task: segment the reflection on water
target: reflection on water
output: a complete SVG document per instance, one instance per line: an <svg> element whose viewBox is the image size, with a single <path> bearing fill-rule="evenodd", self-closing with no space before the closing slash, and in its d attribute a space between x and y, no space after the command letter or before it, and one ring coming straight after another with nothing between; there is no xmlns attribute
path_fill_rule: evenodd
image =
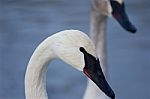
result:
<svg viewBox="0 0 150 99"><path fill-rule="evenodd" d="M31 55L33 51L36 47L43 39L52 34L58 31L66 29L79 29L87 33L89 32L89 24L90 4L90 0L20 0L5 0L1 0L0 13L1 11L0 18L0 99L24 99L24 77L26 66ZM130 17L133 23L137 26L138 30L137 34L131 34L123 30L118 24L115 20L110 19L108 27L108 50L110 73L111 74L110 79L111 84L115 91L118 99L150 99L150 77L149 79L150 73L150 38L149 40L150 35L149 31L150 21L150 11L149 13L150 5L150 0L131 0L126 0L127 9ZM47 87L49 99L71 99L81 99L85 89L86 85L86 79L81 72L76 71L61 61L57 60L50 64L49 69L47 76Z"/></svg>

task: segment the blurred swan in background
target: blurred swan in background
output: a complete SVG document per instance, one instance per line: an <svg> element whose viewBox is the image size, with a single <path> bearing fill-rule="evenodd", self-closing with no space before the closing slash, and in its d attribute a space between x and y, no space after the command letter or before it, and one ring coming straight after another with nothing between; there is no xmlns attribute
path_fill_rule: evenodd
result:
<svg viewBox="0 0 150 99"><path fill-rule="evenodd" d="M123 0L92 0L91 18L90 31L90 36L96 48L96 52L101 63L102 69L106 77L108 76L107 56L106 41L106 35L107 21L108 16L111 16L115 18L123 28L132 33L134 33L136 32L136 28L130 22L125 10L125 4ZM99 90L98 89L96 85L95 87L95 84L89 80L88 81L88 82L85 94L84 95L83 99L105 99L109 98L107 97ZM89 93L93 93L92 95Z"/></svg>
<svg viewBox="0 0 150 99"><path fill-rule="evenodd" d="M44 40L35 50L28 64L25 76L25 93L26 99L48 99L47 93L46 90L46 75L48 64L48 63L57 58L62 60L68 64L69 64L75 68L80 71L83 71L85 75L91 79L106 95L113 99L115 98L115 95L113 91L108 84L105 78L101 68L100 65L99 60L97 57L95 47L91 40L89 38L86 34L80 31L76 30L64 30L66 31L62 31L51 36ZM94 93L89 93L92 94Z"/></svg>

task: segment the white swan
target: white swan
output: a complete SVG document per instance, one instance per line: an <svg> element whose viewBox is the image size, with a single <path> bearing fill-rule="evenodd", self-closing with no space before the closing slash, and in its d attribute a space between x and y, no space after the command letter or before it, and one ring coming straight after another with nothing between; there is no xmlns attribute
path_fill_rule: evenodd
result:
<svg viewBox="0 0 150 99"><path fill-rule="evenodd" d="M60 32L53 35L44 40L36 49L31 57L31 58L28 64L25 76L25 93L26 99L48 99L48 97L46 91L46 80L45 82L46 76L45 78L46 75L48 63L54 59L58 58L64 61L72 66L77 69L84 72L104 93L113 99L115 98L114 92L113 91L110 87L106 81L101 69L99 61L97 57L96 56L95 48L92 42L87 35L80 31L74 30L67 30Z"/></svg>
<svg viewBox="0 0 150 99"><path fill-rule="evenodd" d="M123 0L92 0L91 14L90 35L91 38L96 48L96 51L97 55L99 58L100 59L102 68L105 75L106 77L108 74L107 61L107 57L106 40L106 25L108 16L111 16L115 18L123 28L132 33L134 33L136 32L136 28L132 25L125 11L125 4ZM95 84L89 80L88 81L88 82L85 94L84 95L83 99L106 99L109 97L107 97L99 90ZM89 94L92 93L92 95Z"/></svg>

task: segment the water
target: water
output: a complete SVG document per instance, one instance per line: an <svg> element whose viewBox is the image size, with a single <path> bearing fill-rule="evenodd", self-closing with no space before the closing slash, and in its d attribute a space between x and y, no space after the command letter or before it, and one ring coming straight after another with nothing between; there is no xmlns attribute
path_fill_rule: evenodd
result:
<svg viewBox="0 0 150 99"><path fill-rule="evenodd" d="M32 53L38 44L44 39L50 35L61 30L68 29L78 29L87 33L89 33L89 24L90 4L90 0L5 0L1 0L0 3L1 4L0 9L0 99L25 99L24 94L24 77L27 64ZM135 24L139 31L135 34L131 34L122 29L114 19L110 18L108 24L108 31L107 36L108 44L108 57L110 75L110 79L109 81L117 96L117 99L149 99L150 97L150 36L149 30L150 22L150 0L131 0L126 0L127 10L131 20ZM82 99L83 94L86 87L86 77L82 73L75 70L59 60L55 60L50 64L49 69L47 76L47 88L49 99Z"/></svg>

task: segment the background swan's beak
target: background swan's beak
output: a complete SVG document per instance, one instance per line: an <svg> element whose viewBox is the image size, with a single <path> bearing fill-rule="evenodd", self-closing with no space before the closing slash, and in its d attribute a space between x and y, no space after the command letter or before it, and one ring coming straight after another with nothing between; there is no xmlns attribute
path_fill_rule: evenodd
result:
<svg viewBox="0 0 150 99"><path fill-rule="evenodd" d="M126 13L125 8L125 4L123 3L121 4L116 1L112 0L110 0L110 1L112 8L112 14L115 19L116 19L123 28L132 33L135 33L137 30L132 24L129 19Z"/></svg>
<svg viewBox="0 0 150 99"><path fill-rule="evenodd" d="M95 66L91 66L91 68L85 67L83 71L84 71L84 72L97 86L108 96L112 99L115 99L115 95L113 91L107 82L105 78L99 63L99 61L98 59Z"/></svg>

